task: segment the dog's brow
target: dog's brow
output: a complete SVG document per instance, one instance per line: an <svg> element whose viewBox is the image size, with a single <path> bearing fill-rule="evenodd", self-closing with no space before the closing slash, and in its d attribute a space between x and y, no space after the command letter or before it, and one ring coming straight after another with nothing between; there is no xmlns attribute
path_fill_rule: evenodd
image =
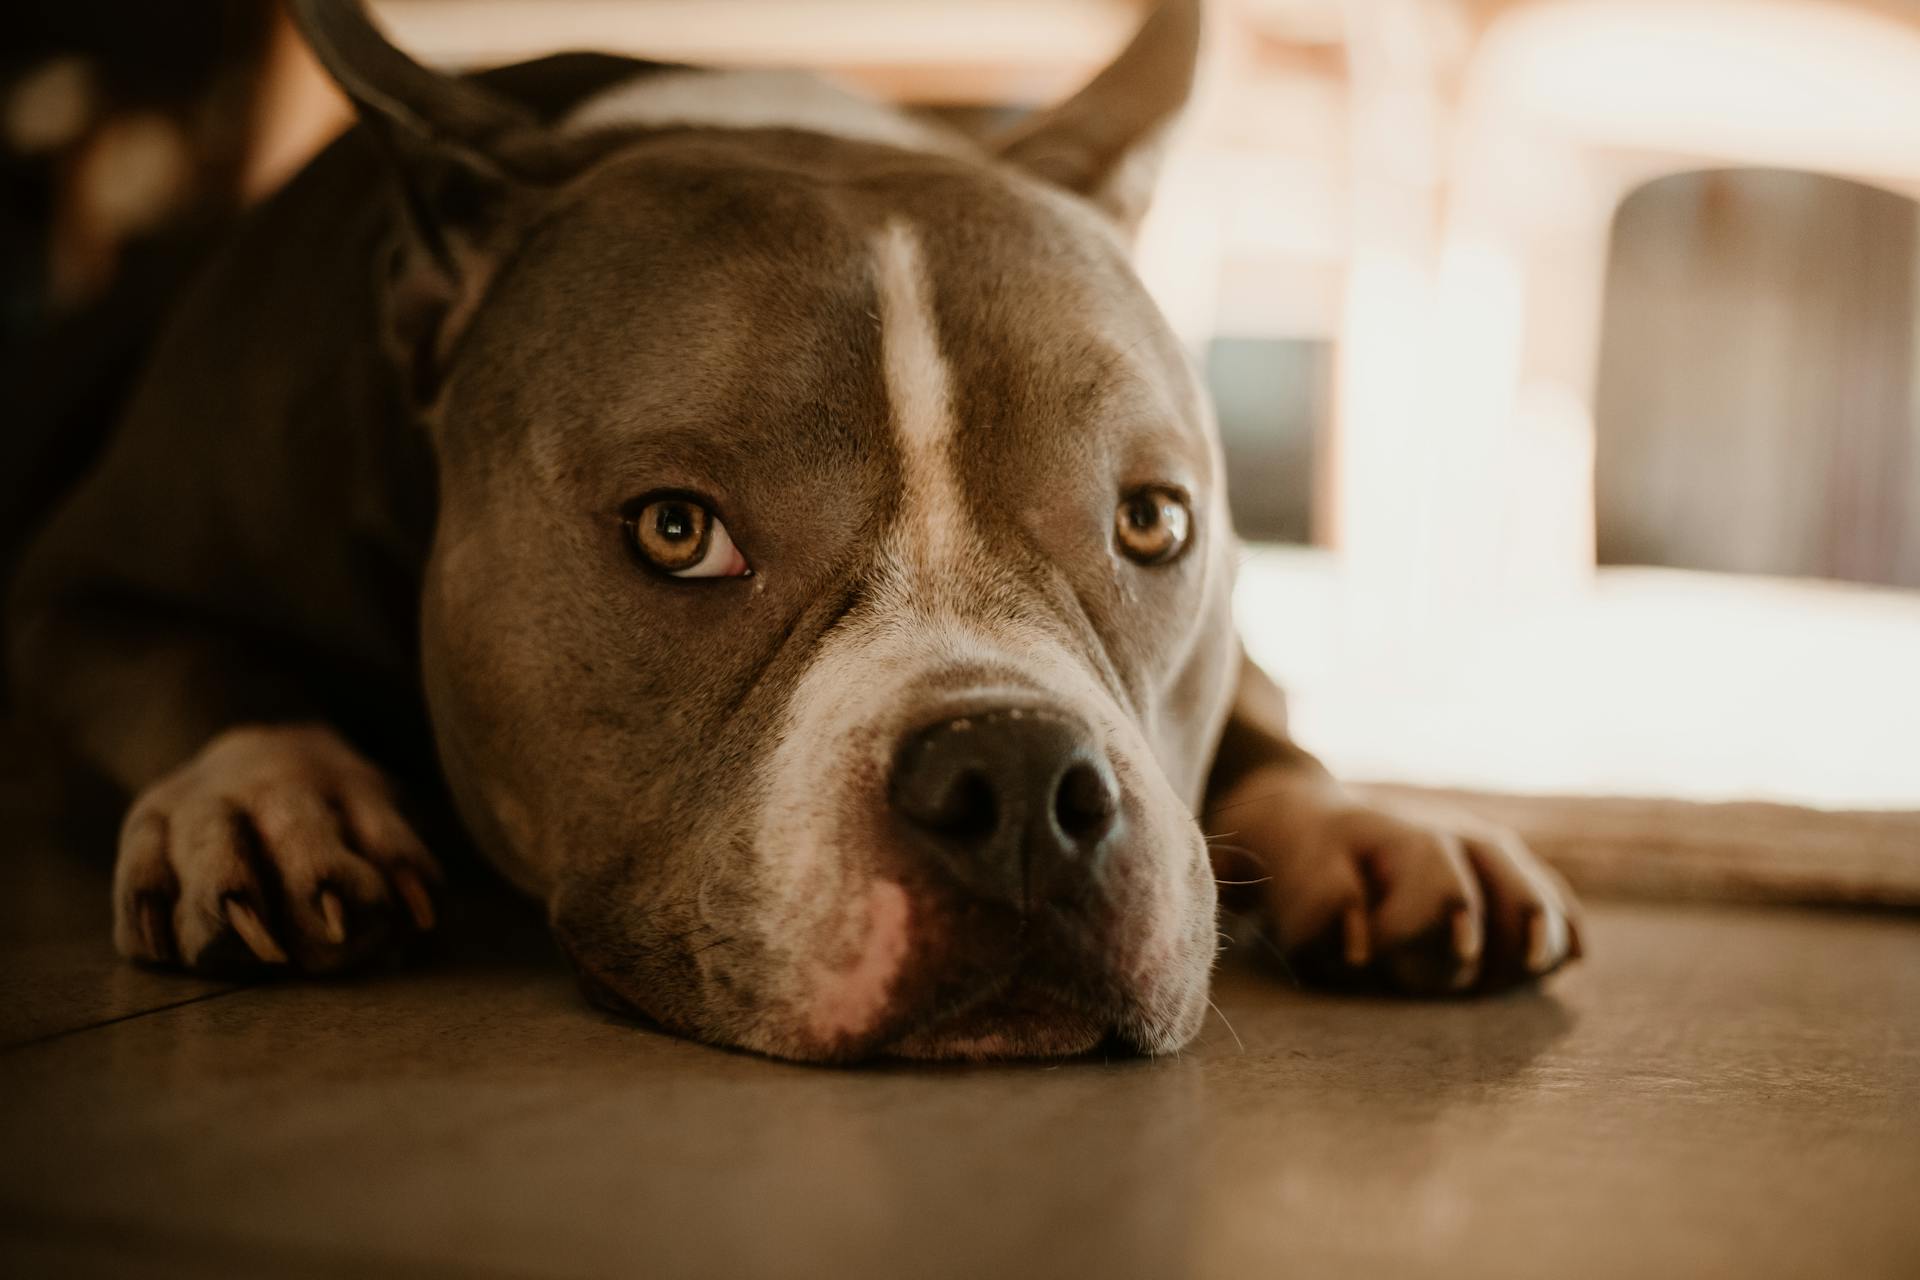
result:
<svg viewBox="0 0 1920 1280"><path fill-rule="evenodd" d="M539 465L541 474L549 481L574 489L597 491L617 489L624 498L649 487L678 484L704 489L725 488L725 479L750 472L754 463L764 458L764 451L743 446L727 434L707 427L655 426L621 423L619 430L607 431L604 423L583 424L566 437L568 462Z"/></svg>

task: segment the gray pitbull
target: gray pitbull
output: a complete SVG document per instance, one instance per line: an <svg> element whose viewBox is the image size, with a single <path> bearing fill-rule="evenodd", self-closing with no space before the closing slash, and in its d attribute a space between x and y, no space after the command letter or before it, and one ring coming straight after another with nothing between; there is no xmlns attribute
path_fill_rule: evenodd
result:
<svg viewBox="0 0 1920 1280"><path fill-rule="evenodd" d="M985 144L802 75L702 71L586 54L557 57L464 79L435 74L396 51L351 3L303 0L298 21L362 120L251 220L179 307L106 455L33 550L14 599L12 670L20 696L135 798L122 830L114 890L115 941L126 956L160 965L337 971L434 922L440 872L398 805L393 778L432 760L470 840L518 887L540 900L590 994L686 1036L799 1060L1177 1051L1200 1027L1218 941L1216 880L1255 880L1249 902L1276 945L1312 971L1429 993L1493 989L1542 975L1578 952L1573 902L1557 878L1511 835L1410 821L1357 803L1288 738L1281 695L1242 655L1228 611L1236 556L1215 429L1193 369L1127 263L1156 153L1193 80L1198 5L1169 2L1085 91ZM1232 842L1211 850L1197 813Z"/></svg>

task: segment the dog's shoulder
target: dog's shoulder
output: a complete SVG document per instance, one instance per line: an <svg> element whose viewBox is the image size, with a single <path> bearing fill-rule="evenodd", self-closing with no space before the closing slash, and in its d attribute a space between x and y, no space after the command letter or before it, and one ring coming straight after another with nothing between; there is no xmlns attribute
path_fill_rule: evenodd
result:
<svg viewBox="0 0 1920 1280"><path fill-rule="evenodd" d="M973 144L957 131L858 92L824 76L810 72L784 69L701 69L658 64L634 64L629 74L613 76L596 67L597 84L590 92L575 93L571 106L551 119L562 132L575 135L681 129L792 130L922 152L976 154Z"/></svg>
<svg viewBox="0 0 1920 1280"><path fill-rule="evenodd" d="M696 69L682 64L646 60L601 52L572 51L475 72L470 78L485 88L525 107L543 124L556 124L587 102L614 89L635 86L663 76L690 73Z"/></svg>

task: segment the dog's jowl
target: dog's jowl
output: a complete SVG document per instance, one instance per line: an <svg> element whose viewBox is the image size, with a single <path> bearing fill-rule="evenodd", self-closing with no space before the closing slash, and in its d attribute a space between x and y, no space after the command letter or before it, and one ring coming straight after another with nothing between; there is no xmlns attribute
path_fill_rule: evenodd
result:
<svg viewBox="0 0 1920 1280"><path fill-rule="evenodd" d="M393 778L432 770L474 846L548 910L557 936L596 998L690 1037L803 1059L1178 1050L1199 1028L1218 937L1216 878L1255 880L1248 908L1303 971L1431 994L1493 988L1545 974L1578 951L1571 898L1510 834L1384 813L1355 802L1288 738L1280 694L1241 657L1228 609L1236 554L1213 423L1190 363L1127 265L1155 158L1191 86L1197 6L1168 3L1086 91L1001 138L973 139L793 73L715 73L573 54L463 79L428 72L389 46L353 4L309 0L294 7L321 60L358 107L362 123L256 214L178 310L106 456L36 546L15 598L12 671L23 698L132 795L114 885L115 941L133 959L197 969L350 967L437 920L438 865L404 818Z"/></svg>

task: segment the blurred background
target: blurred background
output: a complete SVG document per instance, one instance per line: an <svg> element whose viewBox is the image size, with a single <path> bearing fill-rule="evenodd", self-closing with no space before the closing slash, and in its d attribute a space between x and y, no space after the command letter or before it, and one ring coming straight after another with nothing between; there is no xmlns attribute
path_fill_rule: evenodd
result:
<svg viewBox="0 0 1920 1280"><path fill-rule="evenodd" d="M1291 687L1301 738L1348 774L1468 787L1920 806L1920 0L1213 0L1205 82L1140 243L1140 269L1211 381L1228 446L1233 507L1249 544L1239 602L1250 648ZM169 297L245 206L266 196L345 123L348 114L272 4L257 0L13 0L0 18L0 370L0 575L29 527L89 459ZM371 6L399 42L430 63L470 68L583 46L715 65L808 65L916 107L988 122L1067 95L1126 39L1144 7L1129 0L382 0Z"/></svg>

